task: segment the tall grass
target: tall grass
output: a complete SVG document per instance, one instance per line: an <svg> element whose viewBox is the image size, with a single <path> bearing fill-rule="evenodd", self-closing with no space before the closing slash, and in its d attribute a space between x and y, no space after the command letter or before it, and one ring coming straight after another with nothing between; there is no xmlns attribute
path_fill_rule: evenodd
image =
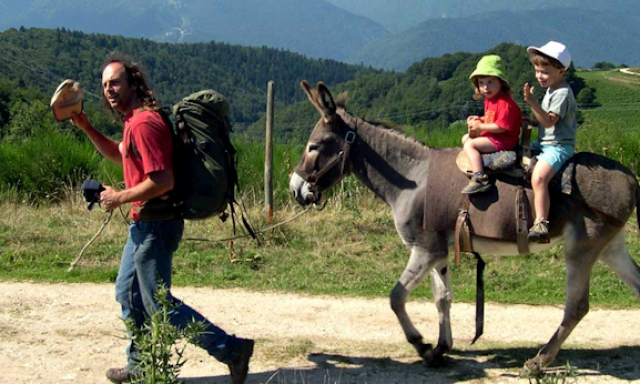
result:
<svg viewBox="0 0 640 384"><path fill-rule="evenodd" d="M17 142L0 142L0 202L25 202L37 204L51 202L55 203L65 199L70 191L75 190L85 179L96 179L106 184L121 188L123 184L122 167L103 158L89 141L81 140L69 133L52 130L43 130L28 139ZM264 145L256 143L245 143L236 141L234 145L238 152L238 162L239 182L250 201L259 201L263 200L264 178ZM276 145L274 149L274 198L281 202L288 197L287 189L289 174L300 157L300 150L294 146Z"/></svg>
<svg viewBox="0 0 640 384"><path fill-rule="evenodd" d="M105 180L117 181L122 179L122 172L119 167L107 165L89 142L79 142L74 136L66 132L61 132L53 130L42 130L28 140L10 143L6 142L0 143L0 192L3 199L26 201L32 203L57 202L64 199L69 189L88 178L97 178Z"/></svg>
<svg viewBox="0 0 640 384"><path fill-rule="evenodd" d="M0 202L25 202L33 204L56 203L67 198L70 191L76 191L85 179L95 179L112 186L122 189L123 183L122 167L103 158L90 142L78 138L66 132L51 130L45 130L37 133L30 139L15 143L0 142ZM264 199L265 148L263 143L249 142L234 140L234 146L237 152L237 163L241 197L246 205L260 205ZM279 205L290 201L288 189L289 177L300 158L303 148L302 144L276 144L273 149L273 183L274 203ZM352 190L353 183L345 182L339 191L330 193L330 196L337 192L347 193Z"/></svg>
<svg viewBox="0 0 640 384"><path fill-rule="evenodd" d="M249 142L245 142L238 140L234 140L234 146L238 154L238 170L240 190L245 204L260 204L264 199L265 147L264 143ZM273 183L274 203L281 204L290 200L288 189L289 176L299 160L302 152L302 145L295 145L275 144L273 150Z"/></svg>

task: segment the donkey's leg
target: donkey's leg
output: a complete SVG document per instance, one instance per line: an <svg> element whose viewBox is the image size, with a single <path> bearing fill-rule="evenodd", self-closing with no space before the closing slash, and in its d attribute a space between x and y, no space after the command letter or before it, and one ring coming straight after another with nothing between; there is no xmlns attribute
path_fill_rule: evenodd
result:
<svg viewBox="0 0 640 384"><path fill-rule="evenodd" d="M438 343L432 354L428 353L424 357L427 362L437 363L442 360L444 353L451 351L453 346L453 342L450 317L450 311L452 300L452 293L450 281L450 272L448 266L448 258L444 257L436 260L434 267L430 271L433 295L439 316L439 334Z"/></svg>
<svg viewBox="0 0 640 384"><path fill-rule="evenodd" d="M583 220L579 219L569 225L565 233L565 240L564 249L566 268L566 300L563 319L559 327L549 341L538 353L535 357L525 363L525 369L533 373L540 373L542 368L553 362L562 345L579 322L589 312L589 292L590 276L592 268L601 253L606 247L618 229L608 224L585 218Z"/></svg>
<svg viewBox="0 0 640 384"><path fill-rule="evenodd" d="M607 265L629 286L636 296L640 299L640 268L636 262L630 257L626 244L624 230L620 230L601 254L600 259Z"/></svg>
<svg viewBox="0 0 640 384"><path fill-rule="evenodd" d="M451 298L450 287L448 275L447 261L448 253L444 252L431 253L423 247L415 245L411 249L411 255L407 265L390 295L391 308L395 313L402 327L408 342L416 348L420 356L428 360L436 360L442 357L443 353L452 347L449 313ZM420 283L428 272L432 271L436 268L432 275L436 280L434 284L434 296L439 313L440 329L440 336L437 349L433 352L431 344L423 344L423 337L413 324L406 311L406 301L408 296Z"/></svg>

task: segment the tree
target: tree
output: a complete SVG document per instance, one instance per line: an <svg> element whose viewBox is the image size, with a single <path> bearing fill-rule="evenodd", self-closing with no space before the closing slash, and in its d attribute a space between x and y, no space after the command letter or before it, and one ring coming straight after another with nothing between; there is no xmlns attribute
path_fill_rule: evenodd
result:
<svg viewBox="0 0 640 384"><path fill-rule="evenodd" d="M31 101L17 101L12 104L10 110L10 122L8 126L7 135L2 139L13 141L18 141L26 139L34 135L36 132L54 128L54 120L49 106L44 102L37 100Z"/></svg>
<svg viewBox="0 0 640 384"><path fill-rule="evenodd" d="M583 89L579 91L576 97L576 101L580 104L581 108L586 108L595 106L593 104L593 103L595 99L595 94L592 88L590 87L584 87Z"/></svg>
<svg viewBox="0 0 640 384"><path fill-rule="evenodd" d="M610 70L615 69L615 65L609 62L598 62L593 65L593 69L596 70Z"/></svg>
<svg viewBox="0 0 640 384"><path fill-rule="evenodd" d="M11 94L9 85L4 83L0 82L0 130L4 127L9 123L10 113L10 96ZM0 139L1 137L3 131L0 131Z"/></svg>

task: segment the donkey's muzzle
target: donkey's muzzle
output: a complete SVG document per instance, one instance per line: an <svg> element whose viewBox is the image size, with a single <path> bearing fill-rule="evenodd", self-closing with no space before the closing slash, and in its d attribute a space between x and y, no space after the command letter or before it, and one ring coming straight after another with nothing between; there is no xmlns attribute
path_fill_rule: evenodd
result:
<svg viewBox="0 0 640 384"><path fill-rule="evenodd" d="M321 200L321 194L311 190L309 185L301 176L294 172L291 177L289 186L295 200L300 204L304 206L311 204L316 203Z"/></svg>

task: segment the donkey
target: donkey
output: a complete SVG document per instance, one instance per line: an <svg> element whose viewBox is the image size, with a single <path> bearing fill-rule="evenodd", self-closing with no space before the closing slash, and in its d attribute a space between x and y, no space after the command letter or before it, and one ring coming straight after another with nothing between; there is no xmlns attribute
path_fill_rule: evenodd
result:
<svg viewBox="0 0 640 384"><path fill-rule="evenodd" d="M390 295L390 304L399 321L407 340L427 364L438 364L453 345L450 317L452 294L448 256L453 246L455 220L443 218L445 224L436 230L426 228L425 221L433 205L452 206L449 211L457 211L456 202L461 189L451 189L451 183L441 181L455 178L458 172L451 172L442 164L434 166L443 150L458 153L459 149L443 149L428 147L401 133L351 116L342 103L336 103L327 86L319 82L315 91L305 80L300 85L321 116L310 136L302 157L290 179L290 189L296 201L303 206L320 201L322 193L351 173L391 207L396 231L410 252L409 260ZM635 175L618 163L600 156L614 165L611 169L604 169L603 191L594 190L596 203L591 206L571 196L552 194L550 244L529 244L530 253L542 252L563 241L566 267L566 299L563 320L547 344L531 359L524 363L525 370L539 373L543 368L553 362L563 343L589 310L589 278L594 263L599 259L612 269L640 299L640 268L630 256L625 243L624 225L640 203L640 189ZM408 296L427 275L431 276L434 299L439 315L439 335L436 347L423 343L423 338L410 319L405 307ZM519 255L516 240L488 238L474 232L472 236L474 252L498 255ZM605 214L599 210L600 205L607 205L613 214ZM514 205L513 201L496 200L495 204ZM581 178L577 183L592 185ZM468 181L460 171L463 185ZM503 218L493 217L493 221L500 222ZM441 222L439 216L429 221Z"/></svg>

